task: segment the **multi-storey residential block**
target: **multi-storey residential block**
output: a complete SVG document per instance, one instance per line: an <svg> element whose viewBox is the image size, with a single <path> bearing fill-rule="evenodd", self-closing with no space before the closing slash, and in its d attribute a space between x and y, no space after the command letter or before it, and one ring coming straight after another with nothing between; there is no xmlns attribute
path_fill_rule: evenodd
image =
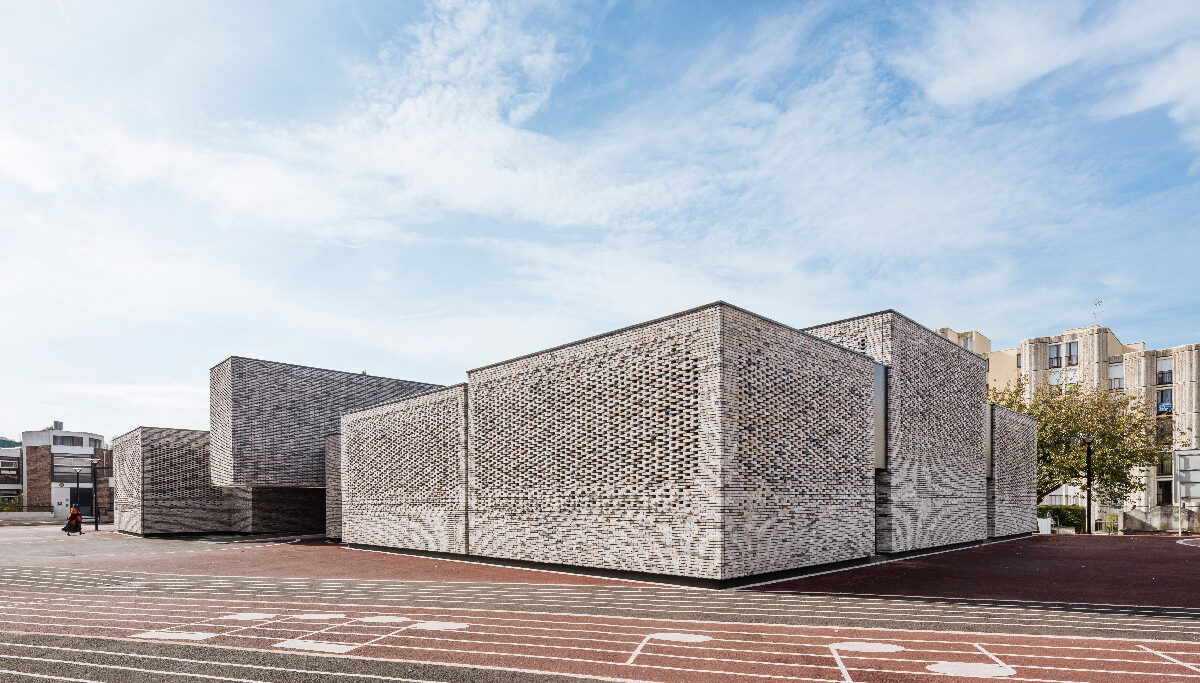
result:
<svg viewBox="0 0 1200 683"><path fill-rule="evenodd" d="M20 446L0 448L0 506L21 496L24 490L23 465L23 459Z"/></svg>
<svg viewBox="0 0 1200 683"><path fill-rule="evenodd" d="M1178 528L1181 516L1186 529L1200 525L1200 345L1193 344L1164 349L1146 349L1146 342L1124 343L1107 327L1092 325L1064 330L1062 334L1024 339L1019 347L990 351L990 340L977 333L957 333L946 327L938 332L965 347L971 345L989 361L988 385L997 389L1024 379L1029 391L1042 385L1059 386L1084 384L1140 398L1157 420L1164 445L1160 464L1137 472L1144 483L1143 490L1121 503L1127 528L1158 529ZM1086 494L1075 486L1063 486L1041 502L1052 504L1085 504ZM962 343L967 335L976 335L971 343ZM1094 505L1101 516L1108 507Z"/></svg>

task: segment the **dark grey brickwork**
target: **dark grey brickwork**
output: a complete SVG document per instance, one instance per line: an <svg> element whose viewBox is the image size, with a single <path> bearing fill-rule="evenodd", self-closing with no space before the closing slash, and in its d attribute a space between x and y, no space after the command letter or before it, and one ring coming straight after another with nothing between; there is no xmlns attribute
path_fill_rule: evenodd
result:
<svg viewBox="0 0 1200 683"><path fill-rule="evenodd" d="M466 554L466 425L467 393L465 385L458 385L394 403L344 415L341 426L343 443L342 476L343 503L342 538L348 543Z"/></svg>
<svg viewBox="0 0 1200 683"><path fill-rule="evenodd" d="M993 475L989 483L989 535L995 537L1034 532L1036 528L1037 440L1035 420L1031 417L1000 406L993 406L992 431Z"/></svg>
<svg viewBox="0 0 1200 683"><path fill-rule="evenodd" d="M809 332L867 354L888 366L888 468L877 472L877 552L891 553L983 539L987 537L987 490L984 448L984 409L986 389L986 361L892 310L809 328Z"/></svg>
<svg viewBox="0 0 1200 683"><path fill-rule="evenodd" d="M326 537L333 539L340 539L342 535L342 498L341 475L341 434L326 435L325 445L326 485L325 489L326 513Z"/></svg>
<svg viewBox="0 0 1200 683"><path fill-rule="evenodd" d="M230 487L223 490L229 498L231 506L231 526L233 531L240 533L294 533L325 534L325 492L323 488L249 487Z"/></svg>
<svg viewBox="0 0 1200 683"><path fill-rule="evenodd" d="M228 498L222 490L212 485L209 478L209 432L197 430L140 427L113 440L114 477L117 488L115 502L116 522L118 530L142 534L159 534L225 531L230 530L230 514Z"/></svg>
<svg viewBox="0 0 1200 683"><path fill-rule="evenodd" d="M733 308L723 308L721 341L724 405L721 428L725 441L723 470L724 552L724 579L865 557L874 553L873 360L805 334Z"/></svg>
<svg viewBox="0 0 1200 683"><path fill-rule="evenodd" d="M436 385L245 358L234 356L210 370L210 409L212 425L212 477L215 484L223 486L323 487L325 473L325 435L336 432L343 413L399 399L429 390Z"/></svg>

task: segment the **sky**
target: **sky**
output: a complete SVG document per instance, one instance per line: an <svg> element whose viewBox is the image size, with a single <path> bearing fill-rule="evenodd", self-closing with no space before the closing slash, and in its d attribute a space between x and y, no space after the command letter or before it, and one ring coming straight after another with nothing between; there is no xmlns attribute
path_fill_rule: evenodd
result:
<svg viewBox="0 0 1200 683"><path fill-rule="evenodd" d="M822 2L522 1L169 3L0 0L0 436L44 427L54 420L111 437L141 425L208 429L208 369L232 354L444 384L464 381L468 369L721 299L798 328L891 307L928 326L980 330L999 348L1095 321L1153 349L1200 341L1200 7L1194 2Z"/></svg>

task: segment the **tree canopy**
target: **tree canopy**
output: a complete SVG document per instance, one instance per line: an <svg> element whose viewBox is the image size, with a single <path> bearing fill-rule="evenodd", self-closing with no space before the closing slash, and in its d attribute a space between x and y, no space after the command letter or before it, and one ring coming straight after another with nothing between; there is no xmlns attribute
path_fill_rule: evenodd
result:
<svg viewBox="0 0 1200 683"><path fill-rule="evenodd" d="M1093 493L1101 500L1122 501L1130 494L1141 489L1143 485L1134 468L1156 465L1161 451L1170 449L1171 433L1161 434L1152 408L1140 399L1081 383L1062 387L1043 385L1028 391L1023 379L1002 389L989 389L989 401L1034 417L1037 422L1038 501L1062 485L1083 486L1086 472L1085 438L1093 438Z"/></svg>

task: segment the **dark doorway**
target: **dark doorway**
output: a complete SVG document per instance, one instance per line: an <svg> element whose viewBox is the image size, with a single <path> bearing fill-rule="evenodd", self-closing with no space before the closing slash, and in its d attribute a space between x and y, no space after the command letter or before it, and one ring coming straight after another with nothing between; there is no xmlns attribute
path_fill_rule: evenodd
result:
<svg viewBox="0 0 1200 683"><path fill-rule="evenodd" d="M84 517L90 517L92 514L92 489L88 488L73 488L70 489L70 504L78 508L80 515Z"/></svg>

